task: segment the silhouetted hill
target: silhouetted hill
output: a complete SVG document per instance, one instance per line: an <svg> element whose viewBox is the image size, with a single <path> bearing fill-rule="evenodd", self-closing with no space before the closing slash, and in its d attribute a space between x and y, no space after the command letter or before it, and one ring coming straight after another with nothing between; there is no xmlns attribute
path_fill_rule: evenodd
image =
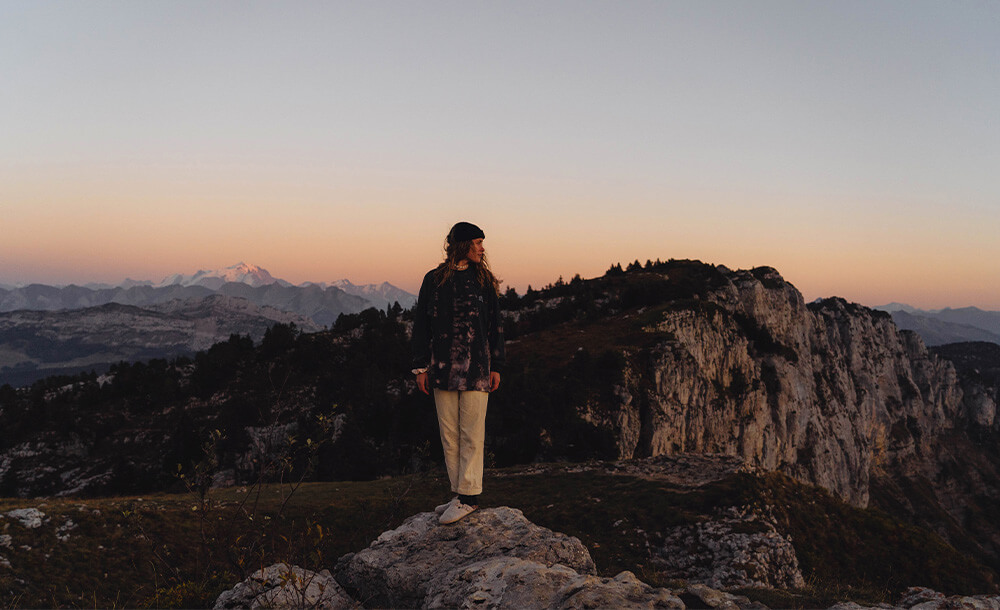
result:
<svg viewBox="0 0 1000 610"><path fill-rule="evenodd" d="M984 341L1000 344L1000 312L982 310L975 307L951 308L931 311L921 310L898 302L874 308L891 313L896 324L903 330L912 330L919 333L927 345L933 346L959 342Z"/></svg>
<svg viewBox="0 0 1000 610"><path fill-rule="evenodd" d="M951 343L977 341L987 341L1000 344L1000 334L966 323L949 322L940 316L908 313L903 311L896 311L891 314L894 321L900 329L916 331L928 346L934 346L943 345Z"/></svg>

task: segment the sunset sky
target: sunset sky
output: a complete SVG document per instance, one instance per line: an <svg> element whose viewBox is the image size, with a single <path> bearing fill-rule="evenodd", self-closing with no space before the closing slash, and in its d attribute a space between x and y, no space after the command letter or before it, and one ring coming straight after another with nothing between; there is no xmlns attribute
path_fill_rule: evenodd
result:
<svg viewBox="0 0 1000 610"><path fill-rule="evenodd" d="M974 306L1000 311L1000 2L986 1L389 2L105 1L0 0L0 284L114 282L253 263L290 282L348 280L358 284L387 281L415 292L422 274L439 261L445 232L458 219L480 224L495 272L520 292L563 278L600 276L612 263L689 257L734 268L772 265L811 299L835 295L870 306L899 301L926 308Z"/></svg>

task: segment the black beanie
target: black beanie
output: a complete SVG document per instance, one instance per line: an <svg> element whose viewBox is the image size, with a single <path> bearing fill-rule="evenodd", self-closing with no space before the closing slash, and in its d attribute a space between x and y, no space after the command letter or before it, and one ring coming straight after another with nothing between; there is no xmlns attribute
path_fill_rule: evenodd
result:
<svg viewBox="0 0 1000 610"><path fill-rule="evenodd" d="M465 222L459 222L452 227L447 237L447 242L451 244L460 242L471 241L478 238L485 238L484 232L477 226L471 223Z"/></svg>

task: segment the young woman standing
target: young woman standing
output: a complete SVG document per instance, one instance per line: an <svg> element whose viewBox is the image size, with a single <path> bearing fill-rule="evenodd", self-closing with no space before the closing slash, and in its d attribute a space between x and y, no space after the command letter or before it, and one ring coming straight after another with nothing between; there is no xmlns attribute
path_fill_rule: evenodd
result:
<svg viewBox="0 0 1000 610"><path fill-rule="evenodd" d="M442 444L452 493L458 494L451 501L436 508L442 524L456 522L478 508L478 497L482 491L484 462L485 420L489 392L498 390L505 355L499 304L499 282L490 269L485 257L484 232L473 223L459 222L453 226L446 239L444 262L424 276L419 292L412 335L413 362L417 388L426 394L433 390Z"/></svg>

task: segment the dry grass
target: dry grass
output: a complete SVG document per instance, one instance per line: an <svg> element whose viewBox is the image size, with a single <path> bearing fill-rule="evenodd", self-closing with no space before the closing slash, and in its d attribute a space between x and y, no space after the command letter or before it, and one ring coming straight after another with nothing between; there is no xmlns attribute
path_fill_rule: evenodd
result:
<svg viewBox="0 0 1000 610"><path fill-rule="evenodd" d="M209 607L219 593L255 569L281 560L312 569L332 567L339 555L366 547L380 533L447 498L447 486L441 476L424 474L367 482L305 483L290 498L288 486L212 490L204 506L194 494L90 499L0 500L0 533L12 536L9 547L0 549L12 566L0 569L0 596L12 607ZM931 533L894 522L882 513L849 508L818 489L805 487L779 476L758 478L740 473L702 487L687 488L660 481L582 469L573 465L548 465L543 469L505 469L488 478L483 506L517 506L532 522L579 537L590 550L601 573L610 576L627 569L654 586L677 585L658 571L652 556L668 528L697 521L720 507L758 503L778 504L786 533L791 533L809 586L805 591L745 591L741 592L774 607L813 607L848 598L865 603L889 601L906 585L965 581L968 593L986 593L985 569L957 553ZM44 524L31 530L5 514L14 509L31 507L44 512ZM838 539L851 541L849 547L832 543Z"/></svg>

